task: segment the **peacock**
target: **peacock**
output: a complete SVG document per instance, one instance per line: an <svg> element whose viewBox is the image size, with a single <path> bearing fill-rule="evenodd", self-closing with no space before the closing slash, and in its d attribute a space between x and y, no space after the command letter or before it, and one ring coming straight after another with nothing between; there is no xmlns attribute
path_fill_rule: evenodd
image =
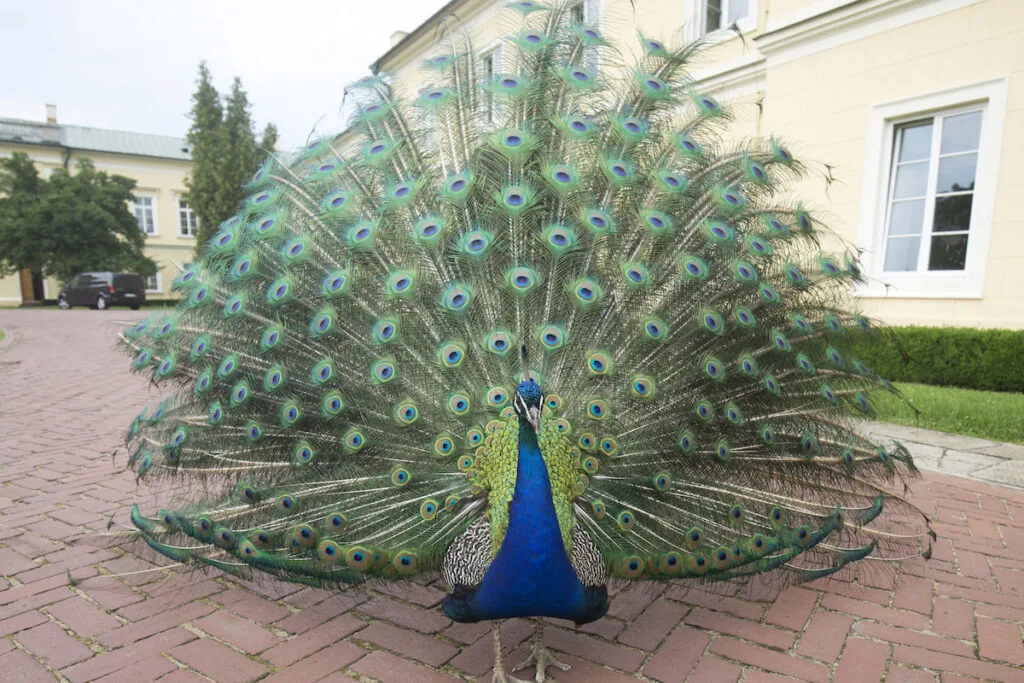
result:
<svg viewBox="0 0 1024 683"><path fill-rule="evenodd" d="M295 153L269 156L247 185L246 200L174 282L181 304L126 327L120 336L136 372L147 374L167 398L136 416L126 433L130 468L167 503L145 516L136 505L130 511L137 538L177 562L337 589L371 581L443 580L445 614L459 622L493 621L496 681L506 681L498 624L510 616L536 619L531 662L541 682L549 665L568 669L543 646L543 616L588 623L607 613L611 581L743 581L770 571L781 581L822 578L859 559L896 560L930 552L929 521L904 496L915 465L904 446L872 444L855 418L872 416L871 390L897 391L855 355L856 342L880 332L847 305L849 288L863 280L855 250L838 240L815 211L790 195L808 170L779 138L725 141L731 110L699 89L688 70L702 51L700 41L676 47L641 34L633 66L594 26L578 23L564 6L508 2L504 71L484 74L467 37L455 27L442 31L439 54L424 62L422 89L409 101L398 96L385 75L369 76L345 88L354 115L343 135L315 138Z"/></svg>

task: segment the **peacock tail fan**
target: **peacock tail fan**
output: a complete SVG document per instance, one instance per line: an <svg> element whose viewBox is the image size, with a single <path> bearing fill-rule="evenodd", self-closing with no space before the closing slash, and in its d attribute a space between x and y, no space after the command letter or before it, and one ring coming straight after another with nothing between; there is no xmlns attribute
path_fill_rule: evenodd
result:
<svg viewBox="0 0 1024 683"><path fill-rule="evenodd" d="M915 469L905 448L871 444L853 418L872 415L871 390L895 391L847 349L871 328L867 320L846 308L849 288L862 279L853 250L823 253L821 243L838 243L812 211L787 193L805 170L778 139L725 142L729 111L697 88L687 69L701 45L674 48L643 36L640 58L628 69L597 27L572 24L564 8L510 3L506 69L486 81L463 34L446 30L441 53L426 62L422 87L409 100L396 97L385 76L367 77L346 90L356 112L343 135L313 140L293 156L268 158L248 184L248 198L174 284L182 298L174 313L158 313L122 334L134 368L170 390L170 399L138 415L127 432L131 468L147 483L180 478L192 501L131 518L149 545L172 558L325 586L437 571L451 541L482 515L491 522L494 545L500 547L517 460L510 402L520 379L536 378L545 395L541 442L567 547L575 523L592 537L613 577L735 579L777 569L795 580L824 576L861 557L895 559L927 552L928 522L898 491Z"/></svg>

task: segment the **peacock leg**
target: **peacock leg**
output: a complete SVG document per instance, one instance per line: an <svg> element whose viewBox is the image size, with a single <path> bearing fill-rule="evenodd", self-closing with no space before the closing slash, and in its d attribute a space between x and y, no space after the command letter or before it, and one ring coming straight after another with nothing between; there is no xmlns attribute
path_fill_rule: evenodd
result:
<svg viewBox="0 0 1024 683"><path fill-rule="evenodd" d="M527 659L511 670L515 672L534 664L536 665L535 683L543 683L546 679L546 670L548 666L554 666L563 671L568 671L571 666L559 661L553 657L545 646L543 638L544 621L541 617L533 620L535 624L535 633L533 638L532 653Z"/></svg>
<svg viewBox="0 0 1024 683"><path fill-rule="evenodd" d="M500 631L500 622L496 620L492 622L492 631L495 654L495 659L492 678L492 683L528 683L509 676L505 673L503 657L503 652Z"/></svg>

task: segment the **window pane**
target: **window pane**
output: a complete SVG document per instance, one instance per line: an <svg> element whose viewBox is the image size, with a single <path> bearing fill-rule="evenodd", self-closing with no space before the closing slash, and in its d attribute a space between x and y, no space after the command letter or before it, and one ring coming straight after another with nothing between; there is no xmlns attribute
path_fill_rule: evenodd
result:
<svg viewBox="0 0 1024 683"><path fill-rule="evenodd" d="M916 200L893 202L891 211L889 231L889 235L904 235L921 234L923 227L925 204L924 198Z"/></svg>
<svg viewBox="0 0 1024 683"><path fill-rule="evenodd" d="M933 271L954 270L964 270L968 238L967 233L957 235L944 235L932 237L931 251L929 261L929 270Z"/></svg>
<svg viewBox="0 0 1024 683"><path fill-rule="evenodd" d="M933 232L956 231L968 231L970 224L973 194L966 194L936 198L935 213L933 227Z"/></svg>
<svg viewBox="0 0 1024 683"><path fill-rule="evenodd" d="M925 161L898 165L896 172L896 180L894 192L894 199L900 199L923 196L926 194L926 190L929 162Z"/></svg>
<svg viewBox="0 0 1024 683"><path fill-rule="evenodd" d="M912 237L896 237L888 239L886 251L884 268L885 272L908 271L915 271L917 267L918 256L920 244L920 236Z"/></svg>
<svg viewBox="0 0 1024 683"><path fill-rule="evenodd" d="M570 11L571 21L575 24L582 24L585 19L584 3L580 2L572 6Z"/></svg>
<svg viewBox="0 0 1024 683"><path fill-rule="evenodd" d="M975 183L975 173L977 161L977 153L940 158L937 188L937 193L973 190Z"/></svg>
<svg viewBox="0 0 1024 683"><path fill-rule="evenodd" d="M731 0L728 7L728 23L731 24L734 22L747 17L749 12L749 0Z"/></svg>
<svg viewBox="0 0 1024 683"><path fill-rule="evenodd" d="M956 116L948 117L943 120L943 127L940 153L944 154L978 149L979 145L982 112L978 111Z"/></svg>
<svg viewBox="0 0 1024 683"><path fill-rule="evenodd" d="M705 11L705 31L708 32L714 31L720 28L722 21L721 0L706 0Z"/></svg>
<svg viewBox="0 0 1024 683"><path fill-rule="evenodd" d="M925 123L906 126L901 129L901 140L898 161L906 161L928 159L930 155L932 132L933 127L931 121Z"/></svg>

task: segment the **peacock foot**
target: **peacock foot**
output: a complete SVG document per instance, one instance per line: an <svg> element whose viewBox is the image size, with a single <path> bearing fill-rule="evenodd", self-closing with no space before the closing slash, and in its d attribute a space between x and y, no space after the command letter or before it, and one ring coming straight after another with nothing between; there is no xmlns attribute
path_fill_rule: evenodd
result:
<svg viewBox="0 0 1024 683"><path fill-rule="evenodd" d="M545 683L547 667L554 666L563 671L569 671L571 666L556 659L544 645L543 636L544 622L539 618L536 622L536 629L533 641L531 655L525 660L513 668L513 672L519 671L532 665L536 665L535 683Z"/></svg>
<svg viewBox="0 0 1024 683"><path fill-rule="evenodd" d="M528 683L530 682L510 676L500 669L495 669L491 678L492 683Z"/></svg>
<svg viewBox="0 0 1024 683"><path fill-rule="evenodd" d="M492 683L530 683L520 679L514 678L506 674L504 668L503 647L502 649L500 630L500 622L494 621L492 624L492 631L495 654L495 660L492 678Z"/></svg>

